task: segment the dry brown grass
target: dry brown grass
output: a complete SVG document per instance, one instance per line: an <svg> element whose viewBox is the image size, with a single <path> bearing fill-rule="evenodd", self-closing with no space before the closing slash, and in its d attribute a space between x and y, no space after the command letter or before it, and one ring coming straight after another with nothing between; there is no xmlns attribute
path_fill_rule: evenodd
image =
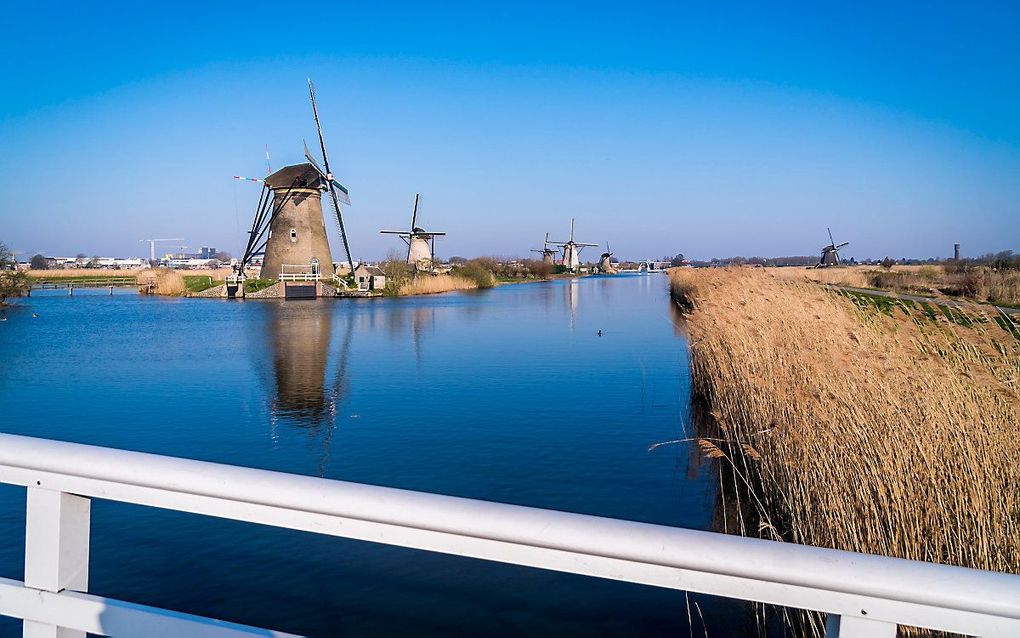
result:
<svg viewBox="0 0 1020 638"><path fill-rule="evenodd" d="M131 270L125 269L112 269L98 268L96 269L63 269L27 270L29 276L35 279L77 277L78 278L93 278L98 279L131 277L137 275L141 270L135 269Z"/></svg>
<svg viewBox="0 0 1020 638"><path fill-rule="evenodd" d="M940 265L907 265L886 269L874 266L853 266L819 269L798 267L766 268L767 272L781 278L797 281L811 281L831 285L881 289L929 295L952 295L980 301L1012 305L1020 304L1020 270L995 270L986 266L969 266L965 268L947 268Z"/></svg>
<svg viewBox="0 0 1020 638"><path fill-rule="evenodd" d="M159 269L142 271L138 276L141 293L165 296L186 296L188 292L184 279L178 271L172 269L160 268Z"/></svg>
<svg viewBox="0 0 1020 638"><path fill-rule="evenodd" d="M699 445L708 456L717 457L724 498L738 506L720 510L725 531L805 544L1017 573L1020 567L1020 341L993 321L963 327L937 315L934 320L897 308L890 317L872 308L859 308L850 299L810 284L749 269L700 270L678 269L670 273L674 296L689 309L685 327L690 333L694 389L711 411ZM819 618L812 616L799 627L809 633L820 633ZM975 320L989 310L975 307L968 311Z"/></svg>
<svg viewBox="0 0 1020 638"><path fill-rule="evenodd" d="M399 291L399 295L415 295L434 294L458 290L477 289L479 284L466 279L449 275L423 275L411 279L402 284Z"/></svg>

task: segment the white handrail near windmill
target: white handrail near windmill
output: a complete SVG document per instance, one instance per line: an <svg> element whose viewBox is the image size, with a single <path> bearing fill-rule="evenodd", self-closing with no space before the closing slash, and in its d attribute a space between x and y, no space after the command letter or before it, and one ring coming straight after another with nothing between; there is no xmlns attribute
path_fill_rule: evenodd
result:
<svg viewBox="0 0 1020 638"><path fill-rule="evenodd" d="M580 265L579 254L584 247L595 247L599 244L575 242L574 237L574 228L575 220L571 217L570 236L568 242L557 242L553 241L547 242L551 245L562 247L563 253L562 264L569 272L577 272Z"/></svg>
<svg viewBox="0 0 1020 638"><path fill-rule="evenodd" d="M440 236L445 236L447 232L437 231L429 231L417 226L417 218L420 194L415 193L410 229L406 231L396 230L381 230L380 234L396 234L406 243L408 249L406 262L414 267L416 272L431 272L435 270L434 261L435 237Z"/></svg>
<svg viewBox="0 0 1020 638"><path fill-rule="evenodd" d="M841 244L837 245L834 240L830 228L827 229L830 240L830 244L822 248L820 260L816 267L826 267L835 266L840 265L839 250L849 244L849 242L845 242Z"/></svg>

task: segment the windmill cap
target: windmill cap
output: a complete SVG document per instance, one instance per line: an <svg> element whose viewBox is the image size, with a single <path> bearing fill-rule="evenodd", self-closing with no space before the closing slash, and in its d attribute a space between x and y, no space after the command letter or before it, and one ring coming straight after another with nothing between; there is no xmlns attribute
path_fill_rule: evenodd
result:
<svg viewBox="0 0 1020 638"><path fill-rule="evenodd" d="M265 183L271 188L275 190L286 189L292 187L318 188L321 182L319 172L309 163L303 163L301 164L291 165L280 169L265 178Z"/></svg>

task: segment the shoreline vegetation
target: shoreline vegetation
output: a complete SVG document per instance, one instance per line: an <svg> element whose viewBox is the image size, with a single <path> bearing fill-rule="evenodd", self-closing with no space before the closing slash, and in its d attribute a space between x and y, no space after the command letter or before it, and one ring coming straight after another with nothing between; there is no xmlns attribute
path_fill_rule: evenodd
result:
<svg viewBox="0 0 1020 638"><path fill-rule="evenodd" d="M892 300L878 301L822 288L802 278L781 277L762 269L739 268L671 270L669 292L682 313L682 327L690 336L693 395L696 410L704 413L694 440L703 456L713 459L721 481L717 527L726 533L1020 574L1020 339L1015 321L984 305L938 310ZM759 610L762 624L774 613L799 635L824 636L824 621L817 613Z"/></svg>
<svg viewBox="0 0 1020 638"><path fill-rule="evenodd" d="M785 267L765 267L766 271L782 278L800 280L807 280L828 285L875 289L888 291L937 297L948 296L1006 306L1020 306L1020 265L1015 260L994 266L984 264L952 263L941 265L898 265L887 268L860 265L823 268Z"/></svg>

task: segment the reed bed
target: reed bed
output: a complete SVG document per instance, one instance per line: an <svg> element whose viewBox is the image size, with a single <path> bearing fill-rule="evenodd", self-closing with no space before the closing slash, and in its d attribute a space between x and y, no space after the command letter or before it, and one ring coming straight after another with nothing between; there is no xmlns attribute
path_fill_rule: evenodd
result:
<svg viewBox="0 0 1020 638"><path fill-rule="evenodd" d="M768 272L780 278L841 286L884 289L910 293L959 296L979 301L1011 305L1020 305L1020 271L1007 269L999 270L986 266L947 267L940 265L924 265L920 266L895 266L889 270L872 266L851 266L821 269L797 267L767 268Z"/></svg>
<svg viewBox="0 0 1020 638"><path fill-rule="evenodd" d="M722 498L718 524L723 531L764 538L1013 573L1020 571L1020 339L989 308L977 306L961 311L921 312L915 304L898 305L884 311L808 282L778 277L756 269L672 270L671 295L685 311L685 328L690 335L694 394L707 413L697 443L704 455L718 460ZM785 620L800 635L824 634L818 615L783 612Z"/></svg>
<svg viewBox="0 0 1020 638"><path fill-rule="evenodd" d="M140 286L139 291L145 294L168 296L185 296L189 293L184 279L178 271L165 268L143 271L137 276Z"/></svg>
<svg viewBox="0 0 1020 638"><path fill-rule="evenodd" d="M109 269L105 268L87 269L78 268L80 269L60 269L30 270L26 271L29 276L34 279L63 278L92 279L101 279L135 277L143 270L137 269Z"/></svg>
<svg viewBox="0 0 1020 638"><path fill-rule="evenodd" d="M463 278L442 274L440 275L426 275L414 277L402 283L399 290L399 295L417 295L434 294L458 290L475 289L479 287L476 282Z"/></svg>

